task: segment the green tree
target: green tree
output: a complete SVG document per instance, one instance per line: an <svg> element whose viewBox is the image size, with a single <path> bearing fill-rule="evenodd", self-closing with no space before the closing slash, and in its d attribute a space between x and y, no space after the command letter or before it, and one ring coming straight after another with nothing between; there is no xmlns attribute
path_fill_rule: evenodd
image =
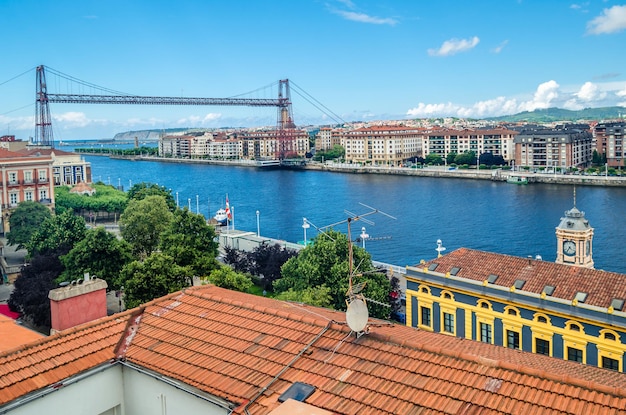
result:
<svg viewBox="0 0 626 415"><path fill-rule="evenodd" d="M320 150L315 152L314 159L316 161L340 159L344 157L345 153L345 149L340 145L334 145L331 149L327 150Z"/></svg>
<svg viewBox="0 0 626 415"><path fill-rule="evenodd" d="M42 224L46 220L52 217L50 210L42 204L34 201L25 201L20 203L12 213L9 219L10 229L6 236L9 245L17 245L17 249L24 249L27 242L29 242L33 234Z"/></svg>
<svg viewBox="0 0 626 415"><path fill-rule="evenodd" d="M250 276L237 272L228 266L221 266L221 267L212 271L206 279L213 284L220 287L243 292L247 292L252 286L252 281Z"/></svg>
<svg viewBox="0 0 626 415"><path fill-rule="evenodd" d="M476 153L473 151L466 151L462 153L457 155L454 160L454 164L461 165L465 164L470 165L476 164Z"/></svg>
<svg viewBox="0 0 626 415"><path fill-rule="evenodd" d="M262 243L254 249L250 256L249 254L251 266L250 272L254 275L262 277L263 289L273 291L273 282L281 277L281 269L283 265L288 259L297 255L297 251L283 247L278 244L273 244Z"/></svg>
<svg viewBox="0 0 626 415"><path fill-rule="evenodd" d="M437 154L431 153L426 156L425 161L426 164L440 165L443 164L443 160L441 156Z"/></svg>
<svg viewBox="0 0 626 415"><path fill-rule="evenodd" d="M447 154L446 159L447 164L453 164L455 163L455 159L458 154L455 152L451 152Z"/></svg>
<svg viewBox="0 0 626 415"><path fill-rule="evenodd" d="M215 240L216 236L214 227L208 225L202 215L197 214L190 212L187 208L175 210L169 227L161 234L160 251L171 256L176 264L189 267L194 275L199 276L206 276L219 265L215 259L218 253L218 244Z"/></svg>
<svg viewBox="0 0 626 415"><path fill-rule="evenodd" d="M141 182L133 185L128 192L128 200L142 200L150 196L161 196L164 198L168 208L171 212L175 211L177 207L173 196L171 190L157 184L145 182Z"/></svg>
<svg viewBox="0 0 626 415"><path fill-rule="evenodd" d="M160 253L154 253L142 261L134 261L124 266L121 272L121 282L124 286L125 302L127 308L133 308L151 300L180 290L187 286L186 282L191 278L191 271L186 267L182 267L175 264L171 256Z"/></svg>
<svg viewBox="0 0 626 415"><path fill-rule="evenodd" d="M21 268L20 276L16 280L14 284L14 288L9 299L8 304L11 310L22 313L24 318L31 323L44 329L49 329L51 324L50 307L50 303L48 296L50 290L56 288L55 281L62 271L63 267L59 259L59 252L50 252L45 255L37 255L31 259L30 263Z"/></svg>
<svg viewBox="0 0 626 415"><path fill-rule="evenodd" d="M83 215L88 212L105 212L113 214L121 214L124 210L128 202L127 194L111 186L100 183L96 183L91 186L97 191L92 196L70 193L70 186L59 186L55 188L55 206L57 213L61 213L66 210L72 210L74 213Z"/></svg>
<svg viewBox="0 0 626 415"><path fill-rule="evenodd" d="M122 268L133 260L130 246L126 241L118 239L113 233L108 232L102 227L98 227L87 231L85 238L78 242L67 255L62 256L61 260L66 268L61 277L64 280L68 281L80 278L87 272L90 274L106 281L110 290L119 290L121 285L120 274Z"/></svg>
<svg viewBox="0 0 626 415"><path fill-rule="evenodd" d="M162 233L169 228L174 214L169 210L164 196L152 195L140 200L134 199L130 200L127 207L120 218L120 231L123 238L133 246L133 252L141 258L149 256L159 245Z"/></svg>
<svg viewBox="0 0 626 415"><path fill-rule="evenodd" d="M349 244L347 236L333 230L315 236L312 244L301 250L297 256L288 260L282 267L282 277L274 282L274 288L278 293L292 289L296 291L303 291L311 287L316 287L324 285L329 288L332 299L332 307L338 310L346 310L346 295L349 285ZM387 304L391 288L390 283L385 274L375 272L369 253L360 247L353 246L353 284L365 282L364 294L366 298ZM375 304L369 304L371 315L384 318L389 316L389 309Z"/></svg>
<svg viewBox="0 0 626 415"><path fill-rule="evenodd" d="M34 256L38 254L46 254L54 251L66 253L70 251L76 243L80 241L85 237L86 229L84 219L75 215L70 211L66 211L61 214L53 216L42 223L40 227L34 232L30 240L26 245L29 256Z"/></svg>
<svg viewBox="0 0 626 415"><path fill-rule="evenodd" d="M330 289L324 285L307 288L301 291L296 291L290 288L290 289L275 296L275 299L280 300L298 302L320 307L331 307L332 303L332 298L330 294Z"/></svg>

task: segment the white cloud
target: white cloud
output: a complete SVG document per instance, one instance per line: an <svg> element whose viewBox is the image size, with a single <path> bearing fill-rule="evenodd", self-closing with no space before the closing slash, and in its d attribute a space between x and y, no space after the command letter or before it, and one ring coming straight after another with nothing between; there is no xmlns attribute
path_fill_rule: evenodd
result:
<svg viewBox="0 0 626 415"><path fill-rule="evenodd" d="M508 43L508 40L504 40L504 41L494 48L492 50L493 53L499 54L504 48Z"/></svg>
<svg viewBox="0 0 626 415"><path fill-rule="evenodd" d="M616 92L614 93L619 97L626 97L626 86L623 88L625 89L619 90Z"/></svg>
<svg viewBox="0 0 626 415"><path fill-rule="evenodd" d="M93 122L88 119L84 113L80 112L67 112L59 115L54 115L53 118L64 125L64 127L84 127L89 125Z"/></svg>
<svg viewBox="0 0 626 415"><path fill-rule="evenodd" d="M558 88L559 90L559 85L555 80L550 80L539 85L535 92L532 100L521 103L519 107L521 111L532 111L536 109L544 109L552 106L553 101L557 99L559 95Z"/></svg>
<svg viewBox="0 0 626 415"><path fill-rule="evenodd" d="M592 34L606 34L619 32L626 29L626 5L622 6L614 6L608 9L604 9L602 14L591 20L587 25L587 33Z"/></svg>
<svg viewBox="0 0 626 415"><path fill-rule="evenodd" d="M588 102L597 101L601 100L605 98L607 94L603 91L601 91L597 85L591 82L586 82L575 95L582 101Z"/></svg>
<svg viewBox="0 0 626 415"><path fill-rule="evenodd" d="M428 49L428 54L431 56L450 56L462 52L469 50L477 46L480 40L476 35L472 39L452 39L445 41L439 49Z"/></svg>
<svg viewBox="0 0 626 415"><path fill-rule="evenodd" d="M349 11L339 10L334 10L333 12L338 15L342 16L344 19L357 22L383 25L389 25L393 26L399 22L395 19L391 18L382 18L368 15L368 14Z"/></svg>

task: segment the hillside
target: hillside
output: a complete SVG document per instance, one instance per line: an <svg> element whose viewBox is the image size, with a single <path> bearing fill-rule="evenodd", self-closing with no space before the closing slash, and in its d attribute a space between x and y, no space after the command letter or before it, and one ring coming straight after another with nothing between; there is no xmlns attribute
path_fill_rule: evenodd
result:
<svg viewBox="0 0 626 415"><path fill-rule="evenodd" d="M602 108L587 108L575 111L558 108L538 109L531 112L527 111L516 114L498 117L487 118L487 120L501 122L522 122L520 121L541 123L563 121L598 120L614 120L626 116L626 108L622 107L604 107Z"/></svg>

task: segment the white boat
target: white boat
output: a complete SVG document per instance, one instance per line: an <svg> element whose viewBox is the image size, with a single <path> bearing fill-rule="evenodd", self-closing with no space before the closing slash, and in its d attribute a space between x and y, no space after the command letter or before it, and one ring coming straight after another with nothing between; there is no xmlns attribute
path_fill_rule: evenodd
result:
<svg viewBox="0 0 626 415"><path fill-rule="evenodd" d="M213 219L221 226L226 226L228 221L228 215L226 210L222 208L221 208L216 211L215 217L214 215Z"/></svg>
<svg viewBox="0 0 626 415"><path fill-rule="evenodd" d="M517 184L523 185L528 184L528 178L524 176L509 176L507 180L508 183Z"/></svg>

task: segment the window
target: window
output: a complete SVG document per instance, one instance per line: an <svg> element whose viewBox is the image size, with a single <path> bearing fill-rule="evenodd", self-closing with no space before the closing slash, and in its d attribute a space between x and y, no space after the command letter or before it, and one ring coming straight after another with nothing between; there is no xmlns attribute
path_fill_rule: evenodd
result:
<svg viewBox="0 0 626 415"><path fill-rule="evenodd" d="M550 342L546 340L545 340L537 338L535 340L535 352L539 354L548 355L550 355Z"/></svg>
<svg viewBox="0 0 626 415"><path fill-rule="evenodd" d="M487 343L491 343L492 341L492 327L490 324L484 323L480 323L481 341Z"/></svg>
<svg viewBox="0 0 626 415"><path fill-rule="evenodd" d="M449 333L454 333L454 316L452 313L448 313L444 312L443 315L443 323L444 323L443 327L443 331Z"/></svg>
<svg viewBox="0 0 626 415"><path fill-rule="evenodd" d="M8 179L10 184L17 184L17 173L15 172L9 172L8 175Z"/></svg>
<svg viewBox="0 0 626 415"><path fill-rule="evenodd" d="M33 201L33 192L31 191L26 191L25 194L25 200L28 201Z"/></svg>
<svg viewBox="0 0 626 415"><path fill-rule="evenodd" d="M9 201L11 206L14 206L18 204L18 194L16 193L10 193L9 196Z"/></svg>
<svg viewBox="0 0 626 415"><path fill-rule="evenodd" d="M520 335L518 332L510 330L506 331L507 335L507 339L506 344L508 348L519 349L520 347Z"/></svg>
<svg viewBox="0 0 626 415"><path fill-rule="evenodd" d="M30 171L24 171L24 182L27 183L32 183L33 181L32 172Z"/></svg>
<svg viewBox="0 0 626 415"><path fill-rule="evenodd" d="M421 325L429 326L430 328L431 324L431 312L430 308L426 307L420 307L421 323Z"/></svg>
<svg viewBox="0 0 626 415"><path fill-rule="evenodd" d="M47 171L45 170L39 170L38 173L38 178L40 182L45 182L47 179Z"/></svg>
<svg viewBox="0 0 626 415"><path fill-rule="evenodd" d="M602 356L602 367L608 369L618 371L619 369L619 361L608 357Z"/></svg>
<svg viewBox="0 0 626 415"><path fill-rule="evenodd" d="M567 360L579 362L583 363L583 351L579 349L572 347L567 347Z"/></svg>
<svg viewBox="0 0 626 415"><path fill-rule="evenodd" d="M48 198L47 195L47 190L45 189L41 189L39 192L39 201L44 200Z"/></svg>

